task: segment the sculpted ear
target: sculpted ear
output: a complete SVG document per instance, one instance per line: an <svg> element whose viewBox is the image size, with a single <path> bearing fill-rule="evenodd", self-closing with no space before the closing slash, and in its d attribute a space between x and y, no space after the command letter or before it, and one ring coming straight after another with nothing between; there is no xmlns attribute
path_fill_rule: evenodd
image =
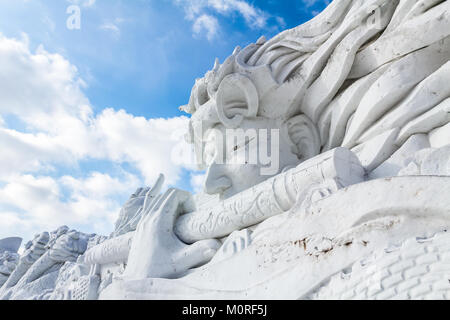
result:
<svg viewBox="0 0 450 320"><path fill-rule="evenodd" d="M256 117L258 112L259 104L259 96L256 88L250 79L245 76L238 74L232 74L225 77L220 84L216 97L216 110L220 121L228 128L237 129L245 117Z"/></svg>
<svg viewBox="0 0 450 320"><path fill-rule="evenodd" d="M288 133L290 139L293 144L293 152L298 156L300 160L306 160L315 156L320 153L320 146L321 146L319 133L317 128L311 120L305 115L300 115L290 119L286 122Z"/></svg>

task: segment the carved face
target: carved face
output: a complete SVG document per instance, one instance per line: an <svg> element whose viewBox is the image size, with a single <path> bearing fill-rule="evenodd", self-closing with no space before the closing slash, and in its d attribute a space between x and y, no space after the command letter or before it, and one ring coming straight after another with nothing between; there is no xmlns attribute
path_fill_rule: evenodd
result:
<svg viewBox="0 0 450 320"><path fill-rule="evenodd" d="M278 121L260 117L250 119L244 119L238 130L226 128L223 124L218 124L206 134L206 141L204 145L204 161L207 168L207 176L205 184L205 192L209 194L220 194L222 198L227 198L252 187L279 173L288 167L296 166L300 161L293 151L294 146L288 136L287 126L282 124Z"/></svg>
<svg viewBox="0 0 450 320"><path fill-rule="evenodd" d="M189 104L181 109L193 114L190 124L190 141L195 144L197 156L208 171L204 191L209 194L219 194L223 198L227 198L256 185L290 167L297 166L301 161L319 154L320 138L316 127L308 117L298 112L293 112L292 105L295 105L297 88L294 83L280 84L271 72L275 69L265 64L256 67L252 66L245 67L244 61L261 46L261 43L247 47L242 51L237 50L220 67L217 62L213 70L206 74L205 78L197 80L192 92Z"/></svg>
<svg viewBox="0 0 450 320"><path fill-rule="evenodd" d="M215 92L211 88L210 93L206 93L206 84L200 80L194 88L191 100L196 110L191 120L190 136L191 140L196 146L197 158L201 159L202 167L207 169L207 178L204 188L207 194L219 194L222 199L227 198L252 187L278 174L287 168L294 167L302 161L318 154L320 146L320 139L316 127L309 118L304 115L296 116L287 120L281 115L277 115L275 111L282 109L283 99L268 99L266 94L263 99L259 98L270 86L264 86L264 90L255 86L256 79L251 79L244 74L232 73L224 78Z"/></svg>

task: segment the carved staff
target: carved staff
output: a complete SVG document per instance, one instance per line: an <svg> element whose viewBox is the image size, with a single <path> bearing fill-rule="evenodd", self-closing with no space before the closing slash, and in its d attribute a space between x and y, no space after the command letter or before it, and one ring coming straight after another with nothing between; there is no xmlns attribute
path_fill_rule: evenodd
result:
<svg viewBox="0 0 450 320"><path fill-rule="evenodd" d="M346 148L337 148L305 162L295 168L268 180L252 188L219 203L211 208L204 208L192 213L182 215L178 220L175 227L175 232L180 239L187 243L193 243L201 240L224 237L236 231L258 224L271 217L290 210L296 203L303 200L307 196L306 191L312 187L331 179L335 180L340 187L344 187L364 181L364 170L355 154Z"/></svg>
<svg viewBox="0 0 450 320"><path fill-rule="evenodd" d="M290 210L296 202L301 201L307 196L308 191L315 185L319 185L328 180L335 180L338 186L344 187L364 181L365 172L355 154L347 149L343 148L337 148L305 162L296 168L268 180L227 200L218 203L214 202L210 207L206 205L194 212L183 215L178 219L175 228L175 232L185 243L193 243L200 240L225 237L235 231L257 224L271 217ZM109 240L88 250L84 256L84 263L92 265L127 261L134 231Z"/></svg>

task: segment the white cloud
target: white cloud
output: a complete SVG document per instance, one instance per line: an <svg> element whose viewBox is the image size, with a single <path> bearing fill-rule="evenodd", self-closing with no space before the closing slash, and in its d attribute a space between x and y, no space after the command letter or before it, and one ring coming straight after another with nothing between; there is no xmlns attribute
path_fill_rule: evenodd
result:
<svg viewBox="0 0 450 320"><path fill-rule="evenodd" d="M166 181L170 184L175 184L178 180L181 169L172 157L172 151L176 145L183 141L180 135L177 136L173 134L180 131L185 132L187 128L188 120L186 117L181 117L166 119L146 119L142 117L136 117L123 111L115 111L111 109L105 109L93 122L92 127L100 148L96 151L101 153L99 156L117 162L128 162L137 167L146 179L147 184L156 180L161 171L166 175Z"/></svg>
<svg viewBox="0 0 450 320"><path fill-rule="evenodd" d="M313 6L321 2L327 5L331 4L329 0L302 0L302 3L308 8ZM311 12L315 15L317 15L316 11Z"/></svg>
<svg viewBox="0 0 450 320"><path fill-rule="evenodd" d="M85 0L84 2L84 6L90 7L94 5L96 2L96 0Z"/></svg>
<svg viewBox="0 0 450 320"><path fill-rule="evenodd" d="M249 27L260 29L267 27L267 22L271 15L264 11L254 6L243 0L172 0L184 9L187 19L193 22L193 29L194 35L198 35L202 31L206 31L206 35L209 40L212 40L219 30L219 24L217 18L212 14L217 15L228 16L232 14L237 14L243 17Z"/></svg>
<svg viewBox="0 0 450 320"><path fill-rule="evenodd" d="M77 5L80 5L84 7L91 7L95 5L96 1L97 0L67 0L67 2Z"/></svg>
<svg viewBox="0 0 450 320"><path fill-rule="evenodd" d="M173 137L173 133L185 129L188 121L186 117L180 117L168 119L146 119L142 117L135 117L122 110L105 109L99 115L94 115L88 100L81 91L85 83L77 77L77 70L69 62L59 55L49 54L42 47L34 54L30 52L26 42L0 37L0 115L13 114L26 124L29 132L20 132L10 128L0 128L0 140L5 147L11 149L10 158L6 159L4 154L0 159L0 163L7 165L6 160L11 163L9 170L0 169L0 177L5 176L8 172L38 170L46 163L61 164L69 164L74 160L89 158L111 160L117 162L131 162L139 168L148 182L153 181L158 175L157 171L160 167L167 174L169 183L175 183L177 179L177 170L171 164L171 151L181 137ZM15 158L21 159L16 163L9 161Z"/></svg>
<svg viewBox="0 0 450 320"><path fill-rule="evenodd" d="M114 178L107 174L103 174L98 172L93 172L90 176L84 179L76 179L71 176L63 176L60 180L61 184L73 191L73 198L86 197L104 198L112 195L120 195L132 188L138 185L140 181L133 175L128 173L124 173L124 177L122 179Z"/></svg>
<svg viewBox="0 0 450 320"><path fill-rule="evenodd" d="M87 98L82 94L81 90L85 85L83 81L77 77L77 69L61 56L57 54L50 54L40 46L33 55L28 48L28 40L25 35L22 40L8 39L0 34L0 98L0 114L15 114L34 126L48 128L48 123L41 123L42 118L51 113L63 113L73 116L86 117L90 111Z"/></svg>
<svg viewBox="0 0 450 320"><path fill-rule="evenodd" d="M177 184L183 169L189 167L173 157L173 149L181 145L183 150L189 150L181 138L189 121L185 116L167 119L148 119L134 116L122 110L106 109L95 115L84 93L85 83L79 78L77 70L71 63L58 54L51 54L41 46L34 52L30 51L26 35L20 40L0 36L0 220L0 238L13 235L22 235L27 238L39 231L52 229L62 224L100 233L109 233L122 201L144 183L149 185L154 182L160 173L164 173L168 184ZM119 168L118 172L98 172L98 169L82 173L79 178L65 174L68 169L77 168L82 161L87 162L94 160L106 162ZM13 125L9 124L12 116L16 120ZM130 167L133 173L124 170Z"/></svg>
<svg viewBox="0 0 450 320"><path fill-rule="evenodd" d="M1 207L13 209L5 212L3 209L0 214L2 221L0 225L0 234L6 235L12 232L29 235L27 233L47 230L52 230L61 225L75 225L81 227L85 231L103 233L108 234L111 230L111 226L116 218L121 205L115 198L116 194L127 193L134 189L139 182L138 178L130 174L126 174L120 178L114 178L106 174L95 172L84 179L76 179L67 175L57 179L43 176L23 175L17 176L0 189L0 201ZM64 190L68 193L69 197L64 197Z"/></svg>
<svg viewBox="0 0 450 320"><path fill-rule="evenodd" d="M195 35L199 35L200 34L204 31L206 31L207 37L207 39L211 41L217 35L219 27L218 21L216 18L209 15L204 14L197 18L196 19L193 25L193 31Z"/></svg>
<svg viewBox="0 0 450 320"><path fill-rule="evenodd" d="M114 36L117 38L121 35L121 31L120 26L125 20L122 18L117 18L110 22L104 22L100 27L100 29L109 32L111 32L113 36Z"/></svg>
<svg viewBox="0 0 450 320"><path fill-rule="evenodd" d="M117 35L120 34L120 30L119 27L115 24L110 22L108 23L109 22L102 24L100 27L100 29L107 31L111 31L113 33Z"/></svg>
<svg viewBox="0 0 450 320"><path fill-rule="evenodd" d="M194 192L198 193L202 192L204 188L204 184L206 179L206 174L191 174L191 182L190 182L194 190Z"/></svg>

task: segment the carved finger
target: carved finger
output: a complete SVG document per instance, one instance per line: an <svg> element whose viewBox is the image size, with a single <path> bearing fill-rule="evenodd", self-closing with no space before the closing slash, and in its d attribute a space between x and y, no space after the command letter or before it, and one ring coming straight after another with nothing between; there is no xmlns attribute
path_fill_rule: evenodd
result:
<svg viewBox="0 0 450 320"><path fill-rule="evenodd" d="M203 240L186 247L186 249L177 257L182 265L189 269L203 265L209 262L214 256L221 247L220 241L211 239L212 240Z"/></svg>
<svg viewBox="0 0 450 320"><path fill-rule="evenodd" d="M143 189L139 195L139 197L145 197L147 194L151 189L150 187L147 187Z"/></svg>
<svg viewBox="0 0 450 320"><path fill-rule="evenodd" d="M158 179L154 186L147 192L144 202L143 208L144 212L147 212L148 208L154 203L157 196L160 192L165 180L164 175L161 174Z"/></svg>
<svg viewBox="0 0 450 320"><path fill-rule="evenodd" d="M174 225L176 220L180 214L180 205L189 199L190 195L188 192L174 189L170 189L168 192L168 196L163 200L161 204L157 209L159 215L158 217L163 228L173 230Z"/></svg>
<svg viewBox="0 0 450 320"><path fill-rule="evenodd" d="M155 202L153 206L152 211L158 211L161 207L163 204L175 189L172 188L172 189L165 190L167 191L161 196L157 198L159 199L156 201Z"/></svg>
<svg viewBox="0 0 450 320"><path fill-rule="evenodd" d="M143 209L143 206L139 207L133 216L130 220L131 222L128 221L121 226L118 230L118 233L122 232L127 228L129 228L129 224L130 226L135 219L136 221L136 226L139 221L140 221L141 217L145 216L145 213Z"/></svg>
<svg viewBox="0 0 450 320"><path fill-rule="evenodd" d="M144 212L143 213L138 225L138 228L142 227L158 210L164 201L170 194L171 190L167 190L163 195L158 195L153 202L149 208Z"/></svg>
<svg viewBox="0 0 450 320"><path fill-rule="evenodd" d="M156 209L164 197L162 194L161 194L156 197L151 205L148 210L143 213L143 215L144 217L152 213L156 212Z"/></svg>
<svg viewBox="0 0 450 320"><path fill-rule="evenodd" d="M144 188L139 188L135 191L136 192L132 194L129 200L136 198L139 196L143 189Z"/></svg>

